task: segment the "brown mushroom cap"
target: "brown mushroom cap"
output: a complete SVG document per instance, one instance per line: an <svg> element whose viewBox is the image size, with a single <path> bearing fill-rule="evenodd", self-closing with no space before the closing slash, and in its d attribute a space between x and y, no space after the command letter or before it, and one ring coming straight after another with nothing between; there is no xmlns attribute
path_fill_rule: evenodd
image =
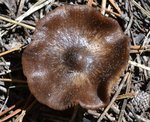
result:
<svg viewBox="0 0 150 122"><path fill-rule="evenodd" d="M49 13L37 23L36 31L33 36L33 41L29 45L24 51L22 58L23 71L27 79L28 84L31 92L36 98L40 102L54 109L58 110L62 110L74 105L79 104L83 107L89 109L97 109L100 107L104 107L109 101L111 89L112 85L115 83L126 66L128 61L129 51L128 47L129 39L122 31L118 23L114 20L110 18L102 16L99 11L91 7L86 6L74 5L69 5L65 6L59 7Z"/></svg>

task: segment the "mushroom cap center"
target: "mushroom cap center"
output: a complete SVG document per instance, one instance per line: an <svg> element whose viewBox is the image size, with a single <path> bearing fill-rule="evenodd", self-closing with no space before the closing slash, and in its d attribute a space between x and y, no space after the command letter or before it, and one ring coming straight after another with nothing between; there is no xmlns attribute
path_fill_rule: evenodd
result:
<svg viewBox="0 0 150 122"><path fill-rule="evenodd" d="M63 57L64 63L64 64L69 68L74 71L83 71L88 69L93 60L92 55L91 57L89 51L85 48L80 48L74 47L69 49L64 53Z"/></svg>

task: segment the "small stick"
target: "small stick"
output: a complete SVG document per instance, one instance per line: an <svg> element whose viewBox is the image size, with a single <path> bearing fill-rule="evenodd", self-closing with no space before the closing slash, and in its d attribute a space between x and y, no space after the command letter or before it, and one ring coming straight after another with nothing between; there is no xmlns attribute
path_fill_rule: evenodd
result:
<svg viewBox="0 0 150 122"><path fill-rule="evenodd" d="M114 122L116 120L114 116L113 118L110 114L106 113L106 116L110 122Z"/></svg>
<svg viewBox="0 0 150 122"><path fill-rule="evenodd" d="M150 71L150 67L144 65L131 61L128 62L128 63L135 66L143 69L146 70Z"/></svg>
<svg viewBox="0 0 150 122"><path fill-rule="evenodd" d="M116 99L116 100L120 100L130 98L132 98L137 94L133 93L127 93L125 94L119 95Z"/></svg>
<svg viewBox="0 0 150 122"><path fill-rule="evenodd" d="M23 14L17 18L16 19L16 20L21 21L26 17L38 10L49 4L54 2L54 0L40 0L38 1L27 11Z"/></svg>
<svg viewBox="0 0 150 122"><path fill-rule="evenodd" d="M8 22L14 24L19 25L26 28L33 30L35 30L35 27L29 25L19 22L16 21L11 19L5 18L7 17L0 16L0 19Z"/></svg>
<svg viewBox="0 0 150 122"><path fill-rule="evenodd" d="M129 31L133 23L133 14L130 12L129 11L130 15L130 19L127 27L125 31L125 33L126 35Z"/></svg>
<svg viewBox="0 0 150 122"><path fill-rule="evenodd" d="M101 11L102 14L105 15L106 6L107 0L102 0Z"/></svg>
<svg viewBox="0 0 150 122"><path fill-rule="evenodd" d="M14 48L10 50L0 53L0 57L4 56L5 55L15 51L20 50L21 46Z"/></svg>
<svg viewBox="0 0 150 122"><path fill-rule="evenodd" d="M17 117L15 121L16 122L22 122L23 119L26 114L27 111L31 111L30 110L33 106L34 105L37 103L37 100L34 100L28 107L23 109L20 115L18 116Z"/></svg>
<svg viewBox="0 0 150 122"><path fill-rule="evenodd" d="M6 122L6 120L7 120L14 116L22 111L21 109L18 109L16 110L7 116L0 120L0 122Z"/></svg>
<svg viewBox="0 0 150 122"><path fill-rule="evenodd" d="M127 99L124 99L123 104L121 108L121 110L118 118L118 122L122 122L125 111L125 110L127 103ZM126 92L127 94L130 90L131 86L131 74L129 74L129 76L127 80L127 83Z"/></svg>
<svg viewBox="0 0 150 122"><path fill-rule="evenodd" d="M14 105L5 110L0 113L0 116L2 116L16 107L16 105Z"/></svg>
<svg viewBox="0 0 150 122"><path fill-rule="evenodd" d="M136 116L140 121L145 122L150 122L150 119L148 119L137 114L136 115Z"/></svg>
<svg viewBox="0 0 150 122"><path fill-rule="evenodd" d="M135 1L136 0L131 0L131 1L136 7L140 9L143 14L147 15L148 18L150 18L150 12L145 10L145 9L141 7L142 6Z"/></svg>
<svg viewBox="0 0 150 122"><path fill-rule="evenodd" d="M26 114L26 110L22 110L21 114L18 116L17 117L15 120L15 122L23 122L23 119Z"/></svg>
<svg viewBox="0 0 150 122"><path fill-rule="evenodd" d="M110 10L106 9L106 12L111 13L119 17L121 16L121 15L117 13Z"/></svg>
<svg viewBox="0 0 150 122"><path fill-rule="evenodd" d="M16 17L16 21L17 21L21 22L24 18L30 15L36 11L49 4L49 3L53 3L55 1L53 0L40 0L34 4L30 9L23 14L17 18ZM8 30L4 32L0 35L2 36L6 34L7 34ZM10 29L13 29L16 25L17 24L13 25ZM43 2L44 2L44 3L43 4Z"/></svg>
<svg viewBox="0 0 150 122"><path fill-rule="evenodd" d="M20 0L19 7L18 6L17 16L19 16L20 15L22 11L24 6L25 0Z"/></svg>
<svg viewBox="0 0 150 122"><path fill-rule="evenodd" d="M27 47L22 45L17 47L16 47L7 51L0 53L0 57L1 57L12 52L19 50L22 50L20 49Z"/></svg>
<svg viewBox="0 0 150 122"><path fill-rule="evenodd" d="M134 54L139 54L143 53L147 51L150 51L150 50L130 50L130 54L136 53Z"/></svg>
<svg viewBox="0 0 150 122"><path fill-rule="evenodd" d="M133 50L139 50L150 49L150 45L144 46L137 45L133 46L130 46L130 49Z"/></svg>
<svg viewBox="0 0 150 122"><path fill-rule="evenodd" d="M92 110L89 109L87 112L92 115L98 117L100 116L100 113L96 112L98 111Z"/></svg>
<svg viewBox="0 0 150 122"><path fill-rule="evenodd" d="M129 72L127 73L126 74L119 87L115 94L111 100L109 104L105 109L99 118L97 122L101 122L102 118L103 119L107 112L110 108L116 99L120 92L124 84L129 76L130 73Z"/></svg>
<svg viewBox="0 0 150 122"><path fill-rule="evenodd" d="M122 13L119 7L116 5L114 0L109 0L110 2L115 8L119 13L121 16L122 14Z"/></svg>
<svg viewBox="0 0 150 122"><path fill-rule="evenodd" d="M0 78L0 81L8 82L15 83L27 83L27 82L23 80L11 79L4 78Z"/></svg>
<svg viewBox="0 0 150 122"><path fill-rule="evenodd" d="M20 104L23 100L22 100L18 101L18 102L7 109L1 112L0 113L0 117L7 113L16 107L16 105Z"/></svg>

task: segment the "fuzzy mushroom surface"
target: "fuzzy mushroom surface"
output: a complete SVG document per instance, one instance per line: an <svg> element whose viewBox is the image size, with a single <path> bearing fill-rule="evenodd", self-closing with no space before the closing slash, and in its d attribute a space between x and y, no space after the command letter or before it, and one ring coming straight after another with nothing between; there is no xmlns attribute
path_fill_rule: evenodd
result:
<svg viewBox="0 0 150 122"><path fill-rule="evenodd" d="M59 7L53 10L40 20L38 22L33 36L33 40L27 47L24 51L22 57L22 61L23 71L26 77L29 88L31 92L39 102L44 104L56 110L63 110L67 108L78 104L82 107L88 109L97 109L103 107L109 103L110 95L112 87L117 81L121 74L123 72L127 65L129 54L129 38L124 34L116 20L101 15L99 11L91 7L83 5L67 5L65 6Z"/></svg>

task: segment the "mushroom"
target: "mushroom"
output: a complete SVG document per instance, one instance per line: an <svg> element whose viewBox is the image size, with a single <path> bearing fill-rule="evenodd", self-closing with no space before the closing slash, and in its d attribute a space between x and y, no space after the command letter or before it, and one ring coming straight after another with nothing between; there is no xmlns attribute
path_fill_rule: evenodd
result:
<svg viewBox="0 0 150 122"><path fill-rule="evenodd" d="M63 110L68 108L79 104L82 107L88 109L97 109L105 106L109 103L110 95L112 87L117 81L119 77L124 70L127 65L129 54L129 38L124 34L119 25L114 19L106 17L100 14L100 12L94 8L83 5L64 5L66 6L59 7L54 10L50 12L38 22L33 36L33 40L26 48L23 53L22 59L23 71L26 77L29 88L31 92L39 102L48 106L56 110Z"/></svg>

